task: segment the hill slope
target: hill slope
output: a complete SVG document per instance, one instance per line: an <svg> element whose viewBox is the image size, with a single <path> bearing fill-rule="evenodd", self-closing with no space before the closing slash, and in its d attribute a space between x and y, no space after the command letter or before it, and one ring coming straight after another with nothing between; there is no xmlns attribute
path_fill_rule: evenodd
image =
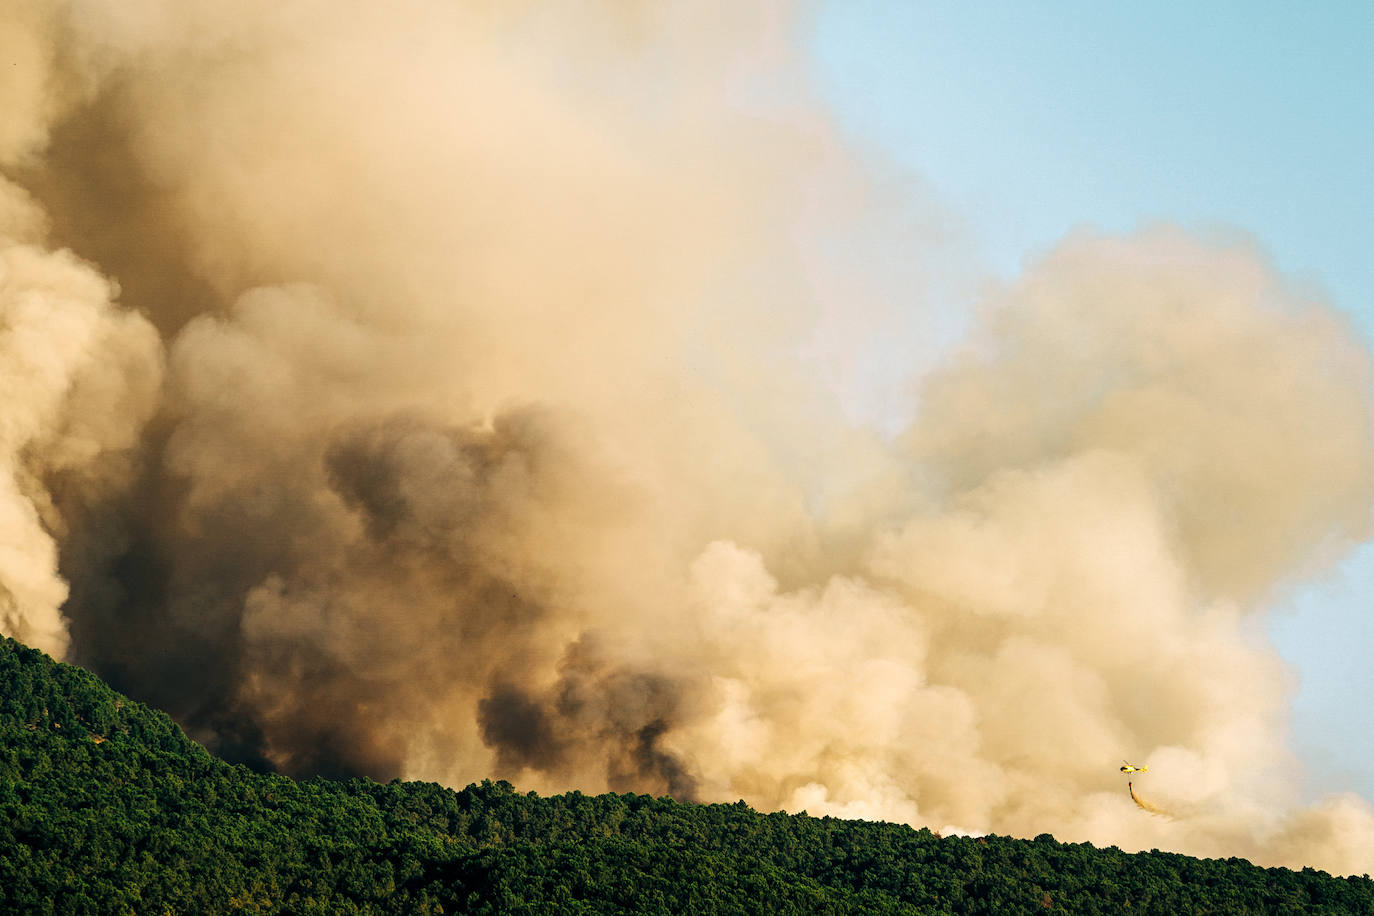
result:
<svg viewBox="0 0 1374 916"><path fill-rule="evenodd" d="M225 764L188 740L167 716L117 695L92 675L5 639L0 649L0 912L51 913L733 913L1041 913L1374 912L1374 883L1367 878L1336 879L1322 872L1259 868L1241 860L1202 860L1165 853L1132 854L1040 839L943 837L907 826L754 812L744 805L689 805L645 796L519 795L507 784L486 782L455 792L430 783L298 782Z"/></svg>

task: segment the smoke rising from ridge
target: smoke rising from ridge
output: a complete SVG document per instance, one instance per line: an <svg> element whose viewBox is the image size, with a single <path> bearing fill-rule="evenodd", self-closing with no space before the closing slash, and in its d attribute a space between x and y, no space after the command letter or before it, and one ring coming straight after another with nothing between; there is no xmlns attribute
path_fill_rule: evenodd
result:
<svg viewBox="0 0 1374 916"><path fill-rule="evenodd" d="M831 387L899 311L935 313L939 208L912 191L902 257L914 264L895 309L864 262L823 248L840 225L867 239L895 224L869 162L844 146L808 93L792 47L797 13L776 4L581 5L572 11L413 0L387 10L312 1L239 4L25 0L0 48L22 76L0 88L0 385L0 630L98 670L118 687L162 707L219 754L286 772L466 781L496 775L538 790L635 791L917 823L1368 872L1374 812L1353 796L1301 808L1285 739L1286 672L1250 622L1284 587L1327 568L1368 533L1374 483L1370 356L1335 312L1294 293L1252 248L1159 228L1126 238L1072 237L989 301L963 349L920 380L916 418L894 441L849 423ZM1146 818L1114 778L1121 755L1150 765L1148 797L1185 818Z"/></svg>

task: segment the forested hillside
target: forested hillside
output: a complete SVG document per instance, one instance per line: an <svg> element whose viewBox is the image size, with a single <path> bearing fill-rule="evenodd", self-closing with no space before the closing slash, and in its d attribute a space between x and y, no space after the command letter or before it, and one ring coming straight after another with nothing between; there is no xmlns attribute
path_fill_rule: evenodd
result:
<svg viewBox="0 0 1374 916"><path fill-rule="evenodd" d="M1131 854L1039 839L939 837L907 826L755 812L744 805L694 805L634 795L520 795L502 781L452 791L430 783L300 782L224 764L187 739L167 716L117 695L91 674L4 639L0 657L0 913L100 913L942 913L1372 913L1374 882L1365 877L1338 879L1321 872L1258 868L1242 860L1202 860L1166 853Z"/></svg>

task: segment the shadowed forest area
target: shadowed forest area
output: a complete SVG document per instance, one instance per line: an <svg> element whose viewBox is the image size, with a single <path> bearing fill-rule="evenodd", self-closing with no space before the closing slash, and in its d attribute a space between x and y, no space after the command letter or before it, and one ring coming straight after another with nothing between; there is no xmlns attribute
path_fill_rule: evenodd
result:
<svg viewBox="0 0 1374 916"><path fill-rule="evenodd" d="M1349 913L1374 911L1374 882L1367 877L1335 878L1322 871L1257 867L1242 859L1219 860L1059 843L1047 834L1031 839L943 836L905 825L756 812L744 804L685 804L644 795L518 794L509 783L487 781L456 792L432 783L312 780L299 782L220 761L188 739L166 715L117 694L89 673L6 638L0 647L0 910L9 913L93 914L98 913L950 913Z"/></svg>

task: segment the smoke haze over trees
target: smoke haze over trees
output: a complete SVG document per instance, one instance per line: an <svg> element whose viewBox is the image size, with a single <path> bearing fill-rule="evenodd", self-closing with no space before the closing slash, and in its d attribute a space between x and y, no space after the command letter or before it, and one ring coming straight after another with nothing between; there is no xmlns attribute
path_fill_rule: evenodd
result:
<svg viewBox="0 0 1374 916"><path fill-rule="evenodd" d="M431 783L309 780L304 783L228 765L189 741L165 715L111 691L93 676L7 639L0 641L0 781L0 907L9 912L464 913L557 912L654 913L700 912L815 913L1189 912L1194 911L1347 913L1368 910L1374 887L1368 876L1339 879L1315 870L1262 869L1238 859L1200 860L1159 851L1137 854L1055 842L1052 838L944 837L903 825L754 812L745 803L694 805L632 794L537 796L488 779L456 792Z"/></svg>
<svg viewBox="0 0 1374 916"><path fill-rule="evenodd" d="M0 631L81 664L170 713L214 753L288 774L419 778L457 785L490 776L542 791L631 791L959 828L1368 872L1374 812L1356 796L1302 806L1285 738L1286 674L1253 622L1283 587L1328 568L1368 533L1374 476L1369 354L1337 313L1292 288L1249 245L1158 228L1130 237L1073 236L986 300L963 346L907 382L910 422L893 436L853 423L839 394L863 375L868 345L898 326L916 354L943 333L939 291L953 229L925 193L846 146L808 90L794 39L801 13L782 3L577 4L577 10L412 0L384 9L353 3L17 0L0 42ZM1149 793L1173 818L1138 811L1113 770L1122 755L1150 765Z"/></svg>

